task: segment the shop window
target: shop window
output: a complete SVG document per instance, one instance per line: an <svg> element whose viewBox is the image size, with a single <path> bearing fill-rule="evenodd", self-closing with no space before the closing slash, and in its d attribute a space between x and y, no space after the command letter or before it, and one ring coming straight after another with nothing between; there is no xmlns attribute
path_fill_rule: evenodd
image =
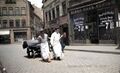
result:
<svg viewBox="0 0 120 73"><path fill-rule="evenodd" d="M9 25L10 27L14 27L14 20L9 20Z"/></svg>

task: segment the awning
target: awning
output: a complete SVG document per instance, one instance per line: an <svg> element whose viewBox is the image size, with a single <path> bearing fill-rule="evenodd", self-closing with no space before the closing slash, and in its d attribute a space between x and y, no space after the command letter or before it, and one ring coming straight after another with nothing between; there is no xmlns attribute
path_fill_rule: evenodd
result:
<svg viewBox="0 0 120 73"><path fill-rule="evenodd" d="M10 31L8 30L0 30L0 35L9 35L10 33Z"/></svg>

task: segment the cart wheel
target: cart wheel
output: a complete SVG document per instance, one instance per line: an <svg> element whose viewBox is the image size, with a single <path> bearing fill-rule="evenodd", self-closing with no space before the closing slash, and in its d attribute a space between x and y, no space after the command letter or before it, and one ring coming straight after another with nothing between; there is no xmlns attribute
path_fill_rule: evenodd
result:
<svg viewBox="0 0 120 73"><path fill-rule="evenodd" d="M27 48L27 54L29 58L33 57L33 51L31 49Z"/></svg>

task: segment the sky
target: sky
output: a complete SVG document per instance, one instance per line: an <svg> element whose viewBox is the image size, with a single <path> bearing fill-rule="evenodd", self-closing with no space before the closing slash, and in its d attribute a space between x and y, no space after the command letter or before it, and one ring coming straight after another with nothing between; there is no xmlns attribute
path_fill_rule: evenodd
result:
<svg viewBox="0 0 120 73"><path fill-rule="evenodd" d="M31 4L33 4L38 7L41 8L42 6L42 0L27 0L31 2Z"/></svg>

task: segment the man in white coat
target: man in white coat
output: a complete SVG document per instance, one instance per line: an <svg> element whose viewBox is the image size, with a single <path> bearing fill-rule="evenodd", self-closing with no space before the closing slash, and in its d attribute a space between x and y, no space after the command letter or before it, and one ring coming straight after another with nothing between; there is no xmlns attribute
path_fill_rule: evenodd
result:
<svg viewBox="0 0 120 73"><path fill-rule="evenodd" d="M52 34L50 40L50 42L53 47L54 55L54 59L61 60L63 53L62 52L62 48L60 42L60 37L61 39L60 35L59 31L60 32L59 28L56 28L54 32Z"/></svg>

